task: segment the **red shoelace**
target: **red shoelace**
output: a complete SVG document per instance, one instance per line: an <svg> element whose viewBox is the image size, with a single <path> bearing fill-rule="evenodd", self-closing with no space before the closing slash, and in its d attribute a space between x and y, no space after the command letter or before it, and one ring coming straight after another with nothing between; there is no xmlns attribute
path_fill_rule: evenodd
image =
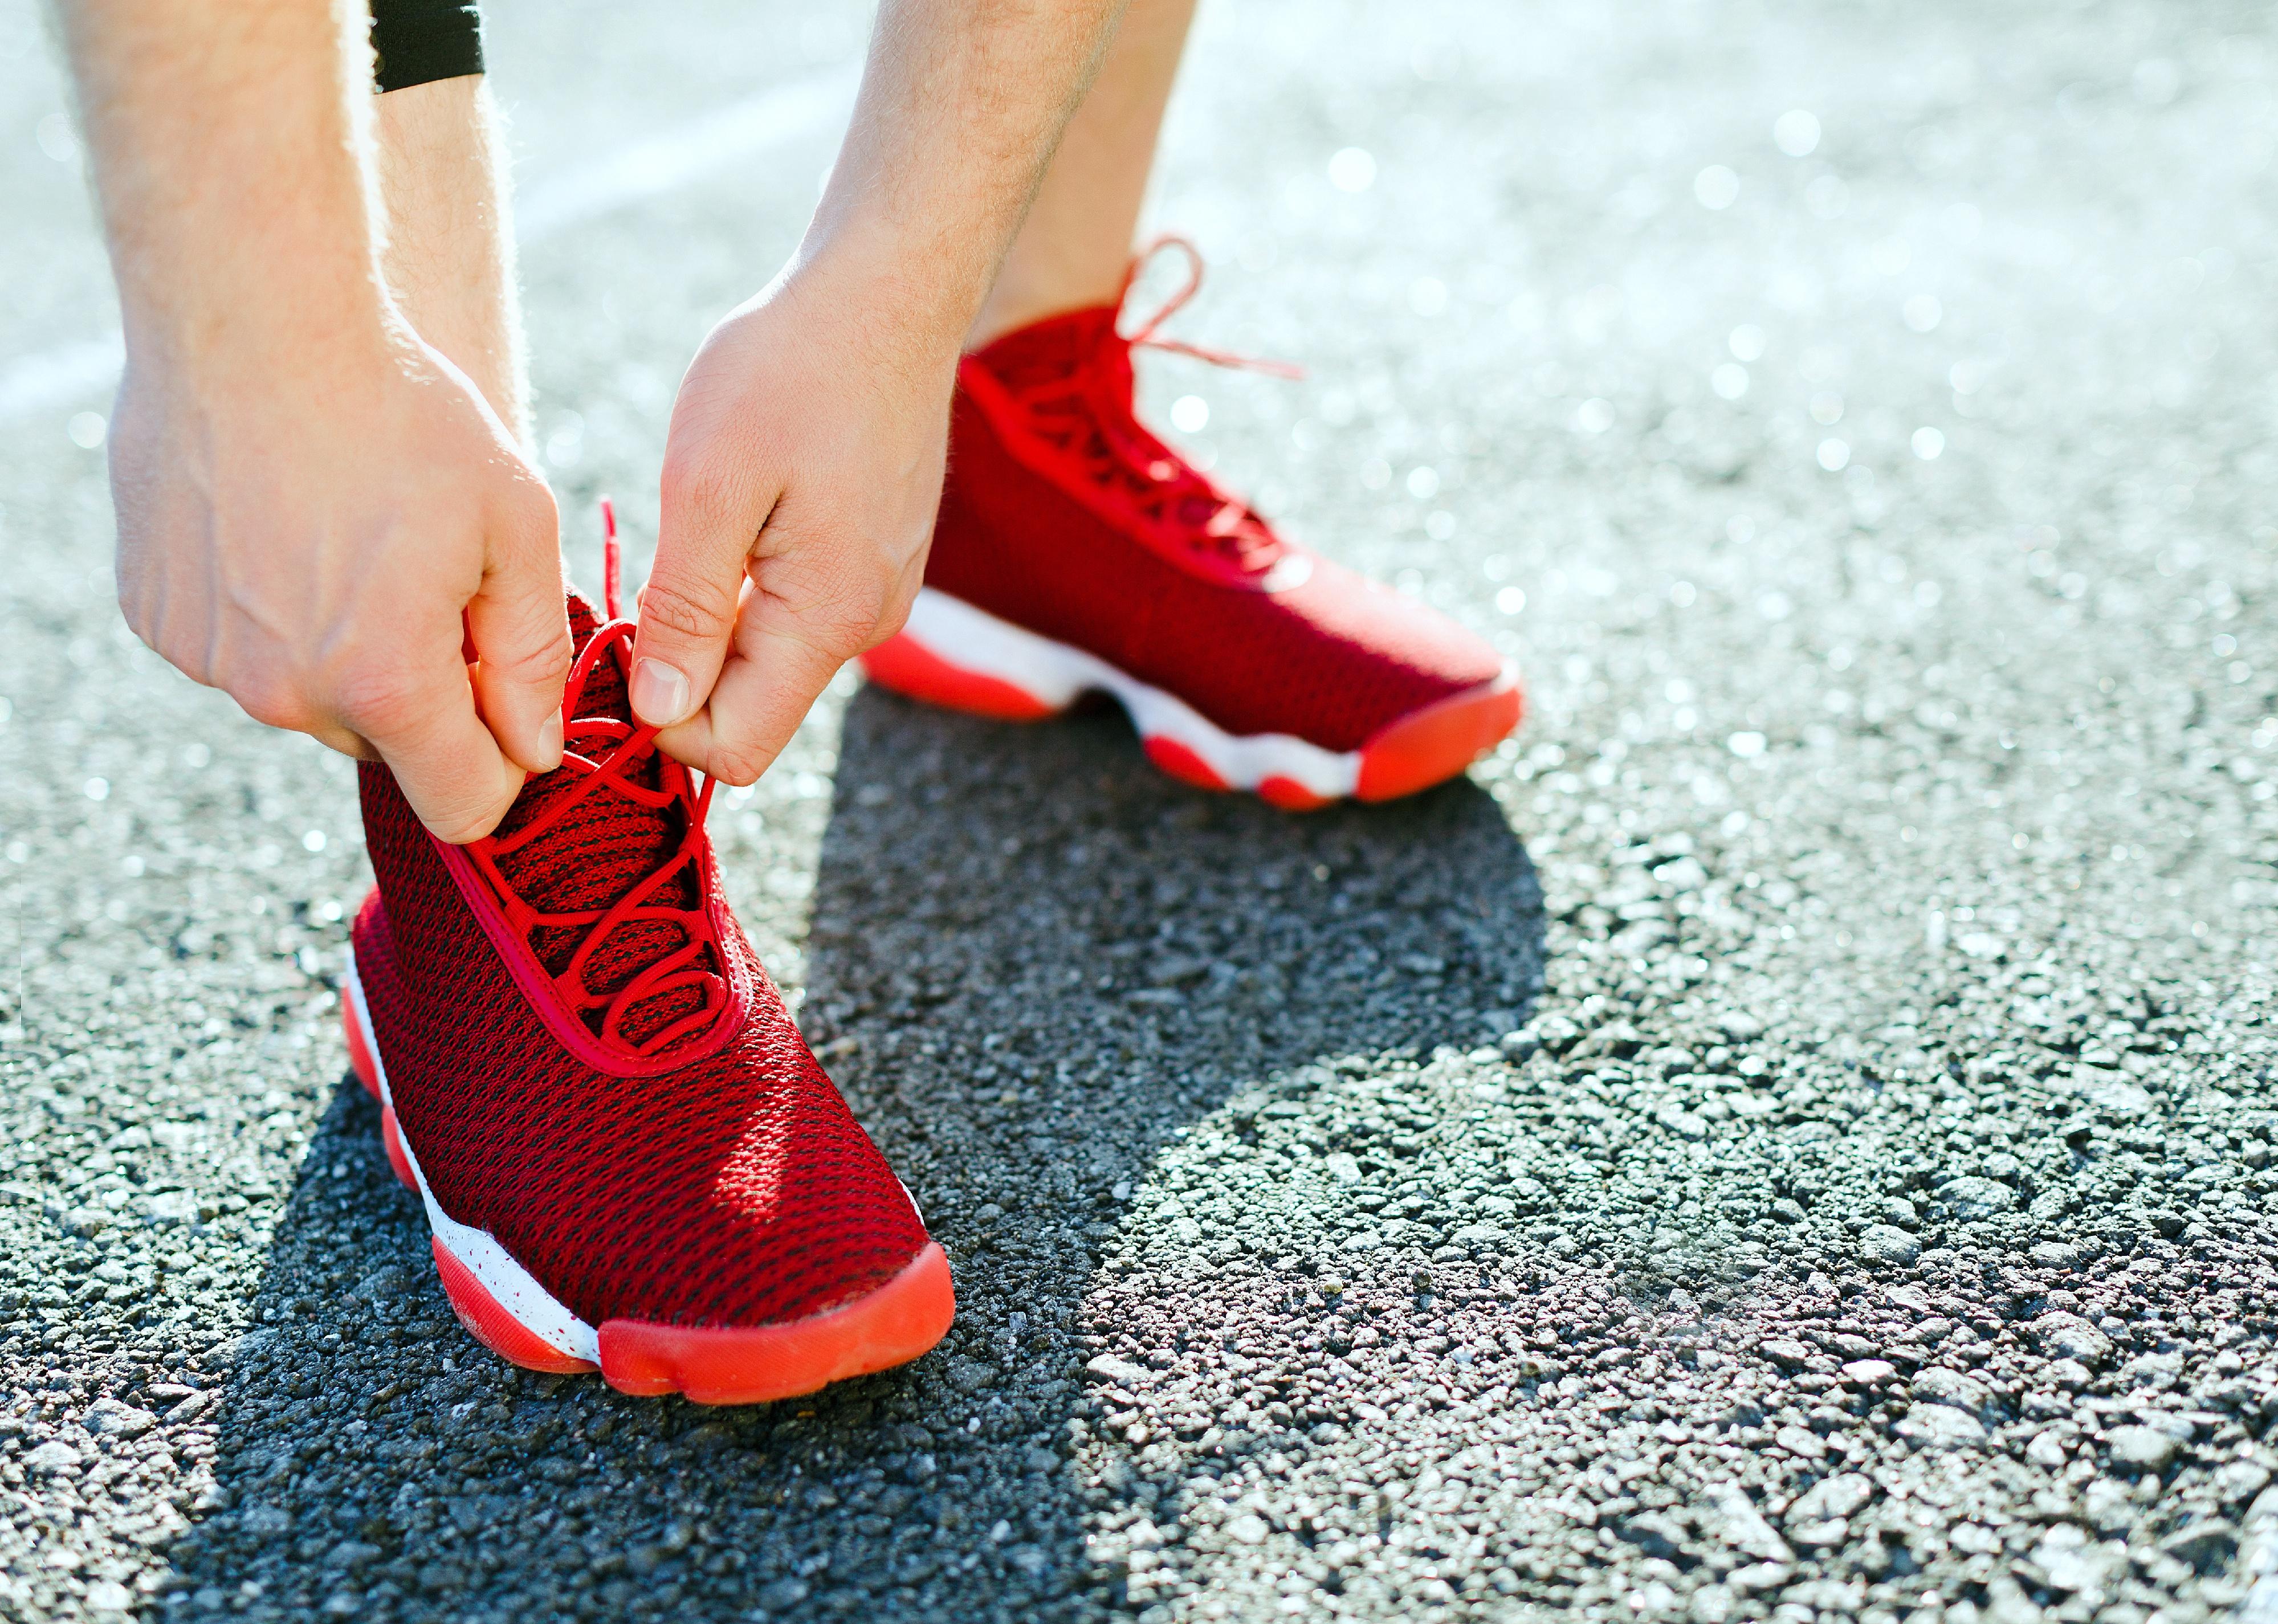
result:
<svg viewBox="0 0 2278 1624"><path fill-rule="evenodd" d="M493 888L510 926L534 947L537 932L585 929L554 986L565 1003L581 1019L599 1010L601 1041L638 1058L652 1056L715 1021L729 995L706 905L705 821L715 783L707 778L698 790L692 772L655 750L656 728L609 716L577 714L585 686L600 663L631 649L637 625L619 617L620 560L613 511L605 499L605 606L609 618L589 637L568 676L562 707L566 749L558 773L576 775L576 786L511 835L486 837L464 848ZM677 804L683 812L683 831L670 856L630 886L607 908L552 912L531 906L502 875L497 859L543 839L591 797L607 791L654 813ZM678 931L683 944L654 958L614 992L594 992L585 979L591 959L614 933L635 925L661 925ZM684 987L700 990L704 1005L636 1043L623 1033L623 1021L636 1004ZM694 906L650 903L650 899L685 868L694 869ZM658 765L656 789L638 781L653 759ZM710 953L715 968L700 964Z"/></svg>
<svg viewBox="0 0 2278 1624"><path fill-rule="evenodd" d="M1179 544L1213 553L1244 576L1263 573L1281 557L1286 545L1264 519L1206 477L1135 421L1122 369L1107 366L1102 355L1088 356L1066 377L1040 382L1019 393L1036 424L1081 458L1090 478L1125 492L1151 529ZM1254 370L1296 379L1303 370L1288 363L1215 350L1160 335L1163 325L1199 292L1205 265L1198 248L1182 237L1164 236L1150 241L1135 256L1116 298L1119 309L1144 267L1160 250L1173 249L1187 258L1187 281L1128 336L1113 326L1102 340L1180 354L1218 366Z"/></svg>

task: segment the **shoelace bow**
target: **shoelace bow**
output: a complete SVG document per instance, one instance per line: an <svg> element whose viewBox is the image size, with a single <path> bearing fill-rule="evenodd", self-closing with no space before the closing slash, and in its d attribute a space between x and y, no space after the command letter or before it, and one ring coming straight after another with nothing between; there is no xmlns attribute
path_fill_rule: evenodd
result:
<svg viewBox="0 0 2278 1624"><path fill-rule="evenodd" d="M605 498L605 608L610 619L592 634L568 675L562 705L566 746L559 772L577 774L582 782L511 835L490 837L465 848L494 887L510 926L527 942L540 929L587 928L563 972L552 979L562 997L580 1018L600 1009L603 1041L643 1057L715 1021L729 995L722 976L696 965L712 942L700 877L705 820L715 783L707 778L698 791L687 769L666 758L661 763L661 787L652 790L632 776L656 754L654 728L608 717L577 714L585 684L599 664L633 641L635 623L619 618L620 557L613 509ZM684 830L674 853L606 908L551 912L531 906L501 873L496 859L539 840L593 795L607 789L651 812L679 804L684 811ZM592 956L615 931L637 924L663 924L682 933L684 945L653 960L615 993L596 993L586 982L585 972ZM644 1001L682 987L700 987L705 1005L637 1044L621 1030L629 1010ZM699 871L695 906L648 905L647 899L685 866Z"/></svg>
<svg viewBox="0 0 2278 1624"><path fill-rule="evenodd" d="M1280 555L1284 545L1262 518L1167 448L1136 423L1110 368L1087 362L1069 377L1039 388L1031 398L1030 409L1075 419L1064 426L1094 472L1123 486L1150 522L1178 533L1191 546L1213 550L1247 573L1266 568ZM1173 248L1186 257L1187 281L1128 336L1117 330L1114 337L1132 348L1146 347L1183 355L1217 366L1299 379L1303 370L1289 363L1202 347L1160 335L1163 325L1196 294L1204 278L1204 263L1199 249L1186 238L1168 234L1149 242L1135 255L1117 295L1119 310L1143 268L1161 251Z"/></svg>

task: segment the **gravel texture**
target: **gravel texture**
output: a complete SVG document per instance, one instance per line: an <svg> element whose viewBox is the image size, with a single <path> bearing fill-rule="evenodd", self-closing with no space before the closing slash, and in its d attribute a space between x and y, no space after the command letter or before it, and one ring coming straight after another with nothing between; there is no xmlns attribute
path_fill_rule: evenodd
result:
<svg viewBox="0 0 2278 1624"><path fill-rule="evenodd" d="M1402 806L1291 818L1162 781L1112 714L1011 729L926 713L842 680L779 768L714 815L738 906L815 1041L953 1255L961 1314L947 1345L912 1369L775 1407L713 1412L507 1370L457 1331L336 1037L342 924L365 882L346 764L254 728L138 651L111 609L101 460L66 437L77 400L8 426L0 813L0 1617L199 1619L1609 1620L1888 1624L2182 1624L2278 1617L2278 1186L2270 1078L2274 789L2278 73L2267 13L2242 5L1498 7L1262 0L1211 7L1173 119L1160 217L1194 230L1219 269L1182 332L1308 362L1304 385L1154 363L1149 398L1208 402L1196 446L1323 546L1440 601L1524 660L1534 713L1472 779ZM589 578L592 494L612 487L643 536L670 382L697 335L788 248L829 145L818 135L547 240L527 263L546 444ZM501 5L499 70L535 182L857 48L861 19L829 8L688 6L702 51L634 7ZM100 333L99 264L26 0L0 3L0 336L12 357Z"/></svg>

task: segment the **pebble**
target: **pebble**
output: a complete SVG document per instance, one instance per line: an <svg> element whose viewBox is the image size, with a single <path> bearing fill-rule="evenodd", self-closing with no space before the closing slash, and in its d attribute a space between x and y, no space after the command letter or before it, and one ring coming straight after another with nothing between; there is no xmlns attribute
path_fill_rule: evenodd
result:
<svg viewBox="0 0 2278 1624"><path fill-rule="evenodd" d="M2134 1524L2141 1509L2129 1484L2109 1478L2096 1478L2088 1484L2083 1495L2083 1510L2091 1527L2105 1535L2124 1534Z"/></svg>
<svg viewBox="0 0 2278 1624"><path fill-rule="evenodd" d="M2016 1193L2007 1186L1993 1179L1976 1176L1966 1176L1953 1180L1938 1189L1939 1198L1947 1203L1958 1219L1965 1223L1974 1223L2012 1211L2016 1204Z"/></svg>
<svg viewBox="0 0 2278 1624"><path fill-rule="evenodd" d="M1774 1435L1774 1442L1781 1448L1802 1459L1815 1460L1824 1459L1829 1452L1825 1442L1807 1428L1792 1425L1779 1428Z"/></svg>
<svg viewBox="0 0 2278 1624"><path fill-rule="evenodd" d="M129 1406L115 1399L105 1398L90 1406L82 1422L89 1433L129 1440L140 1437L158 1425L158 1417L150 1411Z"/></svg>
<svg viewBox="0 0 2278 1624"><path fill-rule="evenodd" d="M2167 1431L2143 1425L2126 1425L2112 1429L2106 1442L2114 1465L2142 1471L2163 1472L2175 1459L2180 1447L2178 1440Z"/></svg>
<svg viewBox="0 0 2278 1624"><path fill-rule="evenodd" d="M1862 1254L1876 1262L1899 1267L1909 1266L1918 1261L1922 1245L1917 1237L1891 1224L1875 1224L1866 1227L1860 1236L1860 1248Z"/></svg>
<svg viewBox="0 0 2278 1624"><path fill-rule="evenodd" d="M1873 1480L1861 1473L1846 1472L1832 1475L1808 1489L1791 1505L1786 1514L1791 1522L1849 1517L1875 1496L1876 1489Z"/></svg>
<svg viewBox="0 0 2278 1624"><path fill-rule="evenodd" d="M2219 1566L2228 1559L2238 1544L2240 1531L2236 1525L2220 1519L2205 1519L2193 1522L2162 1539L2159 1548L2165 1554L2202 1571Z"/></svg>
<svg viewBox="0 0 2278 1624"><path fill-rule="evenodd" d="M1978 1379L1945 1367L1928 1366L1917 1372L1909 1384L1909 1396L1918 1402L1935 1402L1953 1405L1976 1414L1982 1414L1993 1400L1991 1390Z"/></svg>
<svg viewBox="0 0 2278 1624"><path fill-rule="evenodd" d="M35 1475L50 1475L73 1473L80 1466L82 1458L78 1451L61 1440L50 1439L34 1447L24 1458L26 1467Z"/></svg>
<svg viewBox="0 0 2278 1624"><path fill-rule="evenodd" d="M2100 1367L2111 1358L2114 1345L2108 1335L2077 1315L2060 1311L2042 1315L2028 1326L2028 1334L2041 1351L2056 1360L2075 1361L2078 1366L2091 1368Z"/></svg>
<svg viewBox="0 0 2278 1624"><path fill-rule="evenodd" d="M1896 1434L1930 1449L1955 1448L1981 1443L1987 1437L1984 1427L1975 1416L1949 1406L1935 1404L1915 1407L1896 1423Z"/></svg>
<svg viewBox="0 0 2278 1624"><path fill-rule="evenodd" d="M983 1361L956 1356L950 1362L948 1374L951 1384L962 1393L974 1394L991 1386L997 1382L998 1373L994 1367Z"/></svg>
<svg viewBox="0 0 2278 1624"><path fill-rule="evenodd" d="M1783 1538L1775 1531L1741 1486L1728 1482L1708 1485L1702 1494L1708 1524L1727 1546L1767 1563L1792 1563L1794 1555Z"/></svg>

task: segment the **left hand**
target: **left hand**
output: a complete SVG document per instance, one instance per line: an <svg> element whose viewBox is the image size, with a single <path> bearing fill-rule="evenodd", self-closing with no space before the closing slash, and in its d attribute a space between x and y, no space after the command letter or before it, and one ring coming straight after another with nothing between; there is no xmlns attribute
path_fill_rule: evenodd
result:
<svg viewBox="0 0 2278 1624"><path fill-rule="evenodd" d="M941 489L957 342L897 326L904 290L890 277L864 276L827 258L804 260L711 331L684 377L672 415L664 463L658 553L640 600L630 694L637 717L661 728L659 744L679 761L735 786L753 783L779 754L825 685L845 661L898 631L919 588Z"/></svg>

